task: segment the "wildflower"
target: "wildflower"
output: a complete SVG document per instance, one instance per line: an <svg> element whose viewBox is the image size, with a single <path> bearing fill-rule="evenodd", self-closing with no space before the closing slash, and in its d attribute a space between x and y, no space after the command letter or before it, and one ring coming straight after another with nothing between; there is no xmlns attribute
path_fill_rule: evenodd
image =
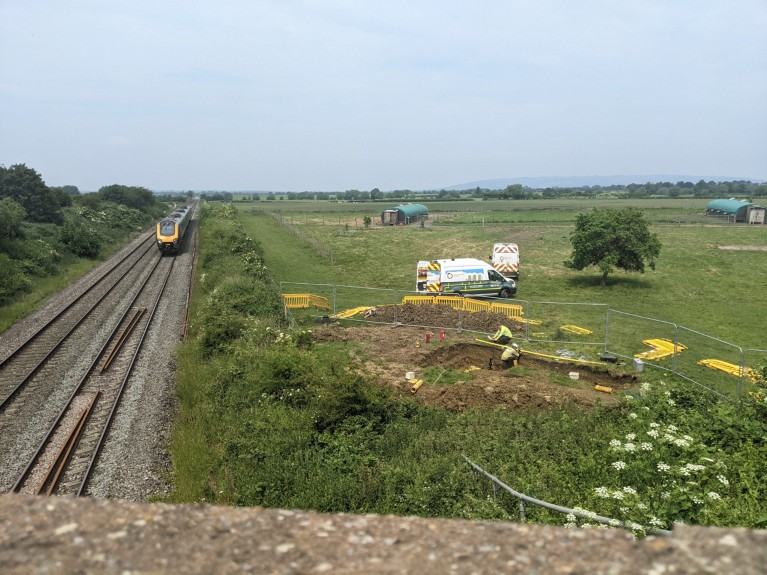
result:
<svg viewBox="0 0 767 575"><path fill-rule="evenodd" d="M636 434L632 433L630 433L626 435L626 439L629 441L631 441L635 440L636 436Z"/></svg>
<svg viewBox="0 0 767 575"><path fill-rule="evenodd" d="M641 449L645 451L652 451L653 449L652 443L644 442L640 444Z"/></svg>
<svg viewBox="0 0 767 575"><path fill-rule="evenodd" d="M608 489L605 487L598 487L594 489L594 490L597 496L604 498L608 498L609 496Z"/></svg>
<svg viewBox="0 0 767 575"><path fill-rule="evenodd" d="M622 514L627 514L630 510L630 508L628 507L620 507L619 510L621 513Z"/></svg>
<svg viewBox="0 0 767 575"><path fill-rule="evenodd" d="M729 482L725 476L720 474L721 475L717 475L717 480L721 483L726 486L729 485Z"/></svg>
<svg viewBox="0 0 767 575"><path fill-rule="evenodd" d="M673 425L669 425L667 428L668 431L673 432L678 431L678 429L677 427Z"/></svg>
<svg viewBox="0 0 767 575"><path fill-rule="evenodd" d="M674 439L673 442L677 447L687 447L691 444L689 442L684 440L685 439Z"/></svg>
<svg viewBox="0 0 767 575"><path fill-rule="evenodd" d="M667 401L668 405L673 406L675 406L676 405L674 400L672 399L668 399Z"/></svg>
<svg viewBox="0 0 767 575"><path fill-rule="evenodd" d="M578 521L577 520L576 516L572 513L568 513L566 516L567 521L574 524Z"/></svg>
<svg viewBox="0 0 767 575"><path fill-rule="evenodd" d="M657 467L658 471L663 472L667 472L671 469L670 465L667 464L663 462L658 462Z"/></svg>
<svg viewBox="0 0 767 575"><path fill-rule="evenodd" d="M656 517L654 515L650 520L650 524L655 527L659 527L663 525L665 523Z"/></svg>
<svg viewBox="0 0 767 575"><path fill-rule="evenodd" d="M629 413L628 417L632 419L637 419L638 417L638 415L636 413L632 412L630 413Z"/></svg>
<svg viewBox="0 0 767 575"><path fill-rule="evenodd" d="M632 452L636 451L636 445L633 443L626 443L623 449L627 452Z"/></svg>
<svg viewBox="0 0 767 575"><path fill-rule="evenodd" d="M637 491L632 487L628 486L624 486L623 489L624 492L630 494L637 494Z"/></svg>
<svg viewBox="0 0 767 575"><path fill-rule="evenodd" d="M664 491L663 493L662 491L661 498L664 499L669 499L671 496L670 492L666 491Z"/></svg>
<svg viewBox="0 0 767 575"><path fill-rule="evenodd" d="M621 441L616 439L614 439L610 441L610 447L614 449L620 449L622 445Z"/></svg>
<svg viewBox="0 0 767 575"><path fill-rule="evenodd" d="M650 391L651 389L651 388L650 384L645 382L640 385L640 389L643 391Z"/></svg>
<svg viewBox="0 0 767 575"><path fill-rule="evenodd" d="M646 433L648 435L654 438L658 438L659 437L659 433L656 429L652 429Z"/></svg>
<svg viewBox="0 0 767 575"><path fill-rule="evenodd" d="M616 490L611 495L612 498L616 500L623 500L624 496L623 492Z"/></svg>
<svg viewBox="0 0 767 575"><path fill-rule="evenodd" d="M651 428L656 428L660 427L660 424L653 422L649 424Z"/></svg>
<svg viewBox="0 0 767 575"><path fill-rule="evenodd" d="M612 464L612 465L615 469L620 470L624 469L626 467L626 463L622 461L617 461L613 463Z"/></svg>
<svg viewBox="0 0 767 575"><path fill-rule="evenodd" d="M711 491L712 492L708 492L707 495L710 498L708 499L717 500L721 500L721 498L719 494L715 492Z"/></svg>
<svg viewBox="0 0 767 575"><path fill-rule="evenodd" d="M703 500L696 496L693 496L692 499L694 503L699 505L703 503Z"/></svg>

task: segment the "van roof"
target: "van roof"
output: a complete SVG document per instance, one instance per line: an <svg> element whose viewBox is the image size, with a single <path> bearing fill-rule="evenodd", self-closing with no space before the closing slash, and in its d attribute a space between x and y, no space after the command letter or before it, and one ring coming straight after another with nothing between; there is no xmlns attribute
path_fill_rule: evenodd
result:
<svg viewBox="0 0 767 575"><path fill-rule="evenodd" d="M453 265L457 266L468 265L482 265L492 267L490 264L482 260L475 258L455 258L453 259L445 259L433 260L442 266L445 265Z"/></svg>

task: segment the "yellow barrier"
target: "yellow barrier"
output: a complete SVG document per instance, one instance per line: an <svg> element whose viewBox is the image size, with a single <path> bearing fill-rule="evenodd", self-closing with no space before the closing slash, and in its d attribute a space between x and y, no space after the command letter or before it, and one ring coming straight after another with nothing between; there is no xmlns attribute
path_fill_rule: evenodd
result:
<svg viewBox="0 0 767 575"><path fill-rule="evenodd" d="M406 304L423 305L428 304L430 305L434 303L434 296L404 296L401 303Z"/></svg>
<svg viewBox="0 0 767 575"><path fill-rule="evenodd" d="M675 348L674 343L667 339L650 339L642 341L645 344L651 346L653 350L640 353L633 357L653 360L669 356L687 349L683 344L677 343Z"/></svg>
<svg viewBox="0 0 767 575"><path fill-rule="evenodd" d="M335 319L345 319L366 311L373 308L369 306L362 306L364 307L359 307L347 310L344 311L332 316L334 320Z"/></svg>
<svg viewBox="0 0 767 575"><path fill-rule="evenodd" d="M290 309L294 309L314 307L327 310L331 309L330 301L327 298L306 293L308 294L283 294L283 299L286 306Z"/></svg>
<svg viewBox="0 0 767 575"><path fill-rule="evenodd" d="M564 325L559 327L560 329L574 333L582 335L592 334L593 331L574 325Z"/></svg>
<svg viewBox="0 0 767 575"><path fill-rule="evenodd" d="M739 377L744 373L750 381L755 382L758 377L758 373L754 370L746 367L742 372L740 366L723 361L714 359L705 359L697 362L700 365L726 372L732 375Z"/></svg>
<svg viewBox="0 0 767 575"><path fill-rule="evenodd" d="M520 320L520 319L524 312L522 306L516 304L512 304L493 302L490 307L490 311L494 313L500 313L505 315L510 318Z"/></svg>

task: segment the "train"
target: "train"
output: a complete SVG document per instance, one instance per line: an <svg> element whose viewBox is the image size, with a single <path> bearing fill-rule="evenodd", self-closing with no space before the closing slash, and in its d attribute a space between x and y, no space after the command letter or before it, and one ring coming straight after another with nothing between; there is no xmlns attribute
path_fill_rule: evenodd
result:
<svg viewBox="0 0 767 575"><path fill-rule="evenodd" d="M192 216L193 211L192 206L187 205L176 209L172 214L157 223L156 228L156 240L159 251L164 254L176 255L179 250L187 228Z"/></svg>

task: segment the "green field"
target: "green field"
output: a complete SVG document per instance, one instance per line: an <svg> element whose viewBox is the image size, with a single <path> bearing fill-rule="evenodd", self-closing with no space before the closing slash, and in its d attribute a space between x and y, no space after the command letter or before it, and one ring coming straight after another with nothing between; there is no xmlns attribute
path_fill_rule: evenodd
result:
<svg viewBox="0 0 767 575"><path fill-rule="evenodd" d="M278 221L258 210L266 203L237 205L248 234L263 245L268 266L279 281L336 284L414 290L416 261L457 257L475 257L487 260L494 242L515 242L520 246L521 262L518 301L600 303L617 310L678 324L745 348L767 348L767 328L754 318L764 317L767 305L767 226L753 226L710 224L700 215L706 204L704 200L647 200L633 202L646 211L663 246L655 271L647 270L645 274L629 274L619 271L610 276L609 286L600 287L598 271L571 271L562 264L573 250L569 238L576 214L592 207L626 207L628 200L606 200L587 205L572 200L552 202L547 210L545 202L505 202L524 205L524 210L466 213L448 217L447 213L433 212L431 225L400 227L363 226L363 218L376 216L365 209L380 209L380 205L359 205L357 211L348 211L354 204L323 205L320 213L309 202L280 202L278 208L290 207L292 211L278 213L300 235L288 243L279 239L288 231ZM520 220L514 223L491 223L511 215ZM504 202L473 202L481 209ZM664 223L698 218L700 223ZM455 206L447 201L436 208ZM477 220L484 213L484 222Z"/></svg>

